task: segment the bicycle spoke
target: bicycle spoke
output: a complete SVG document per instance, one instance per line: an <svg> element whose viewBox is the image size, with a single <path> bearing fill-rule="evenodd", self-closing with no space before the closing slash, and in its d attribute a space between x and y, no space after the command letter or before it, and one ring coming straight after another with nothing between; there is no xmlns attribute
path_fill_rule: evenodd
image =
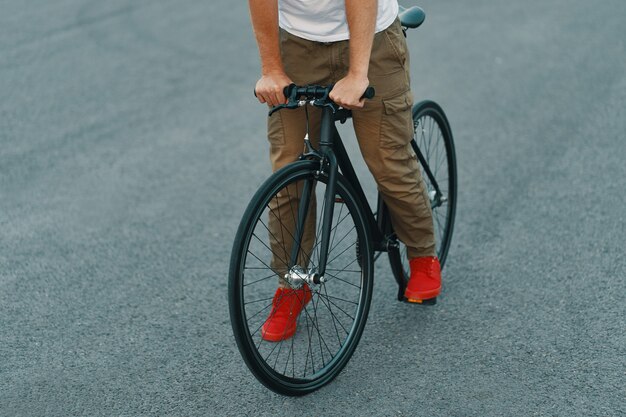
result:
<svg viewBox="0 0 626 417"><path fill-rule="evenodd" d="M336 324L336 320L335 316L330 307L330 305L326 305L322 299L322 298L318 296L318 299L325 305L329 312L330 313L333 324L337 338L337 340L340 346L343 344L339 335L339 331ZM322 288L326 296L328 295L327 290L325 285L323 285Z"/></svg>
<svg viewBox="0 0 626 417"><path fill-rule="evenodd" d="M432 142L433 126L435 123L434 119L430 118L429 117L430 124L429 133L429 137L428 141L429 145L429 151L428 156L429 154L429 160L431 155L432 155L430 151L432 144Z"/></svg>
<svg viewBox="0 0 626 417"><path fill-rule="evenodd" d="M318 339L319 337L325 345L327 345L326 344L320 333L319 328L317 325L317 324L316 320L313 320L313 319L309 313L307 308L308 306L304 308L305 315L311 320L311 325L318 335ZM318 292L318 296L319 298L319 294Z"/></svg>
<svg viewBox="0 0 626 417"><path fill-rule="evenodd" d="M333 248L333 244L336 236L337 231L337 227L335 227L333 231L333 235L330 241L329 247L332 248ZM341 214L343 210L344 206L344 204L341 204L340 210L337 217L341 219ZM341 222L340 222L336 225L338 226ZM329 252L330 254L330 251Z"/></svg>
<svg viewBox="0 0 626 417"><path fill-rule="evenodd" d="M265 298L257 300L249 301L244 303L244 306L247 305L256 303L266 301L271 300L274 298L272 297L268 297L270 298Z"/></svg>
<svg viewBox="0 0 626 417"><path fill-rule="evenodd" d="M253 237L255 237L263 246L269 250L272 255L275 255L271 248L261 239L254 233L253 232ZM285 267L286 266L288 269L288 266L282 259L281 261Z"/></svg>
<svg viewBox="0 0 626 417"><path fill-rule="evenodd" d="M341 328L346 335L349 334L349 330L345 327L339 318L333 313L331 313L334 320ZM324 304L329 311L332 311L331 306L331 304L326 297L320 297L320 301ZM339 329L335 327L340 345L341 346L343 346L344 342L339 335ZM340 308L336 307L336 308L347 316L353 319L351 316Z"/></svg>
<svg viewBox="0 0 626 417"><path fill-rule="evenodd" d="M349 214L347 215L331 229L331 232L337 229L341 223ZM314 249L318 249L317 251L319 254L319 246L321 245L321 241L320 241L316 239L316 243L315 244ZM330 248L328 254L331 255L329 254L333 251ZM331 263L327 261L327 265ZM348 234L350 232L349 230Z"/></svg>
<svg viewBox="0 0 626 417"><path fill-rule="evenodd" d="M343 299L343 298L332 296L328 295L327 297L336 300L342 301L344 302L353 304L358 305L358 303L353 301Z"/></svg>
<svg viewBox="0 0 626 417"><path fill-rule="evenodd" d="M356 246L356 241L346 248L341 252L334 257L331 261L330 261L326 263L330 264L336 259L348 250L354 246Z"/></svg>
<svg viewBox="0 0 626 417"><path fill-rule="evenodd" d="M333 279L335 279L345 283L354 287L360 289L361 287L357 285L344 280L334 275L327 272L326 275L330 276ZM327 282L329 281L327 278Z"/></svg>
<svg viewBox="0 0 626 417"><path fill-rule="evenodd" d="M342 238L338 241L336 245L329 250L329 254L331 254L334 250L334 249L338 247L340 243L342 243L345 238L354 230L354 226L353 228L347 231ZM356 244L356 240L354 244L355 246ZM330 263L329 261L328 263Z"/></svg>
<svg viewBox="0 0 626 417"><path fill-rule="evenodd" d="M354 320L354 317L348 313L340 307L328 297L323 296L321 296L325 298L327 302L328 302L334 306L345 315L351 319L352 320Z"/></svg>
<svg viewBox="0 0 626 417"><path fill-rule="evenodd" d="M319 346L320 350L320 354L322 358L322 366L326 366L326 362L324 356L324 352L322 346L322 341L324 341L324 346L329 352L332 358L332 352L328 347L322 337L321 334L319 327L319 319L317 313L317 307L314 300L313 299L311 303L313 307L314 316L315 320L315 327L317 331L318 337ZM319 297L318 295L318 299L317 303L319 303Z"/></svg>
<svg viewBox="0 0 626 417"><path fill-rule="evenodd" d="M326 269L326 271L333 271L337 274L341 272L350 272L362 274L362 271L351 270L347 270L353 263L357 262L357 259L355 258L347 265L342 269L336 270L338 269Z"/></svg>
<svg viewBox="0 0 626 417"><path fill-rule="evenodd" d="M273 273L272 274L263 278L258 279L254 281L243 285L243 287L244 287L256 284L262 282L263 282L270 278L275 277L277 276L275 275L277 274Z"/></svg>
<svg viewBox="0 0 626 417"><path fill-rule="evenodd" d="M251 255L264 265L267 269L272 270L274 270L269 266L262 260L253 253L248 250L247 254L248 252Z"/></svg>
<svg viewBox="0 0 626 417"><path fill-rule="evenodd" d="M253 318L257 317L258 316L272 306L272 303L270 303L252 315L247 315L247 318L248 322L251 322Z"/></svg>

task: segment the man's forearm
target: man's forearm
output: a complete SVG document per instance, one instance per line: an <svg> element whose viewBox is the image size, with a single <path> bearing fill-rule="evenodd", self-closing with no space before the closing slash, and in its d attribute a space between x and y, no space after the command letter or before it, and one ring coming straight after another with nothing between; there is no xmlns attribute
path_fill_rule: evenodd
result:
<svg viewBox="0 0 626 417"><path fill-rule="evenodd" d="M349 48L350 64L349 71L352 75L359 76L367 76L376 23L378 8L378 0L345 0L346 14L350 33Z"/></svg>
<svg viewBox="0 0 626 417"><path fill-rule="evenodd" d="M262 74L265 75L278 72L284 72L283 66L280 54L279 43L278 10L278 0L249 0L249 5L252 23L261 59Z"/></svg>

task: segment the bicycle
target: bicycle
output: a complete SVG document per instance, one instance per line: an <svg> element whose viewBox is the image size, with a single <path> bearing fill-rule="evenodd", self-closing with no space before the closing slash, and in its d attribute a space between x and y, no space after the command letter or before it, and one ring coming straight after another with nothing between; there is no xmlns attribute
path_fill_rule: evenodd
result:
<svg viewBox="0 0 626 417"><path fill-rule="evenodd" d="M384 252L388 253L392 273L398 285L398 300L402 301L409 274L406 248L395 236L386 206L379 194L376 213L372 211L349 159L336 127L335 122L343 123L352 116L350 111L337 106L328 96L332 86L290 86L284 92L289 101L270 110L270 115L279 110L311 105L323 108L319 149L313 149L307 135L304 139L307 149L298 160L277 171L266 180L253 197L244 214L235 238L231 257L228 295L232 327L238 347L248 367L259 381L275 392L286 395L305 395L330 382L345 366L356 348L364 328L372 295L374 262ZM412 111L416 134L411 143L422 168L422 177L427 184L435 226L438 256L443 269L451 241L456 207L456 161L452 133L442 108L431 100L414 104ZM291 288L310 287L312 298L298 318L297 333L289 339L275 342L264 341L260 330L271 306L278 276ZM417 27L425 20L423 9L413 7L400 12L403 30ZM374 91L369 87L364 97L373 98Z"/></svg>

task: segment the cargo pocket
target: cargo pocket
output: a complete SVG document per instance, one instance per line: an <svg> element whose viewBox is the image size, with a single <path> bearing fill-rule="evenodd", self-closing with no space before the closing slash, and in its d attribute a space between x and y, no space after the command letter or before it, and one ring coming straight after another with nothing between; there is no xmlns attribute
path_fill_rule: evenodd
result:
<svg viewBox="0 0 626 417"><path fill-rule="evenodd" d="M382 100L383 104L383 111L381 123L380 142L380 147L394 148L406 146L411 140L413 136L413 124L411 107L413 103L413 97L410 90L396 96Z"/></svg>

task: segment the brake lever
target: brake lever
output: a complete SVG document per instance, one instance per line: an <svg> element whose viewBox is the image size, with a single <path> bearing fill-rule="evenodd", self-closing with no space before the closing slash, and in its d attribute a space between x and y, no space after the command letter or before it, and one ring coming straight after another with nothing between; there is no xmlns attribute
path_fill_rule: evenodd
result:
<svg viewBox="0 0 626 417"><path fill-rule="evenodd" d="M280 110L284 108L287 108L287 105L285 104L280 104L280 105L273 107L269 110L268 117L271 117L275 112Z"/></svg>
<svg viewBox="0 0 626 417"><path fill-rule="evenodd" d="M342 108L341 107L335 103L331 101L327 101L327 98L321 98L323 99L318 99L314 101L313 100L313 105L317 107L328 107L332 110L333 114L338 112L337 111Z"/></svg>
<svg viewBox="0 0 626 417"><path fill-rule="evenodd" d="M299 107L300 106L300 102L291 102L291 101L288 103L279 105L271 108L268 114L268 117L271 117L275 112L280 110L283 109L295 109Z"/></svg>

